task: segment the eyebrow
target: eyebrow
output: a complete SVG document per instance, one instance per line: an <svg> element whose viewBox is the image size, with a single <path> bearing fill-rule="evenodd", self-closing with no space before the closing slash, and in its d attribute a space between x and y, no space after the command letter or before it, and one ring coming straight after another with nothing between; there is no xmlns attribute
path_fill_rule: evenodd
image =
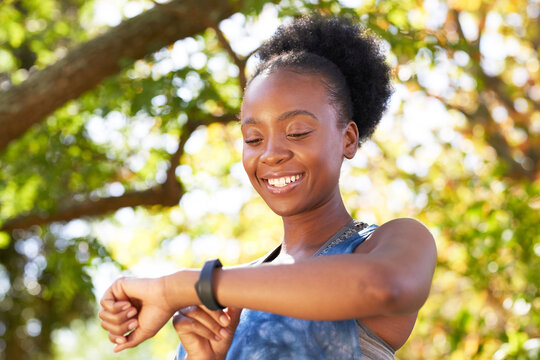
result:
<svg viewBox="0 0 540 360"><path fill-rule="evenodd" d="M282 121L286 120L299 115L305 115L310 117L316 120L316 121L320 121L314 114L306 110L300 109L295 109L297 110L293 110L285 112L278 117L277 120L281 122ZM248 124L255 124L259 123L253 118L251 117L246 119L242 122L241 127Z"/></svg>

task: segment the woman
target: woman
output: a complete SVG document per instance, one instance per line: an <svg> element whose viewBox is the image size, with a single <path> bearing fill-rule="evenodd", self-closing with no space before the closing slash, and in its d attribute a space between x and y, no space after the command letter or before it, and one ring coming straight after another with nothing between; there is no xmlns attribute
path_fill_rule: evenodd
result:
<svg viewBox="0 0 540 360"><path fill-rule="evenodd" d="M257 51L262 62L246 88L241 111L241 127L244 141L243 164L253 186L271 209L283 218L284 236L281 245L264 258L248 266L222 269L217 262L206 263L202 270L185 270L157 279L118 279L103 296L100 317L117 352L132 347L152 336L180 309L172 321L181 341L179 357L194 359L394 359L393 353L405 343L412 330L419 310L428 297L436 260L436 250L433 238L424 225L414 219L395 219L377 227L353 220L343 204L338 185L342 160L353 157L361 143L371 135L380 119L391 92L388 67L376 41L345 18L311 16L295 20L289 25L280 27L276 34Z"/></svg>

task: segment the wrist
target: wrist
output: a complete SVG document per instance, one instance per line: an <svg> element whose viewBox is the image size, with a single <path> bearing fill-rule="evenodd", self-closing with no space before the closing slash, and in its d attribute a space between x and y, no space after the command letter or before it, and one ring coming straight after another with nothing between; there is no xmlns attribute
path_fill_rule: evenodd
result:
<svg viewBox="0 0 540 360"><path fill-rule="evenodd" d="M167 306L173 313L181 308L192 305L199 305L200 301L195 290L195 284L199 276L199 270L188 269L184 269L169 275L163 276L162 279L163 297Z"/></svg>

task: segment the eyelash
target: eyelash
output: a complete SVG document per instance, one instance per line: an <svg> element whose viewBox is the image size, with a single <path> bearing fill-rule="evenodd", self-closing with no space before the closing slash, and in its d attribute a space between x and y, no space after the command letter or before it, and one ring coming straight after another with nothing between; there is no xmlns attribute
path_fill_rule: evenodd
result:
<svg viewBox="0 0 540 360"><path fill-rule="evenodd" d="M299 138L297 137L302 137L309 134L310 133L312 132L310 131L306 132L300 133L295 133L288 135L288 137Z"/></svg>
<svg viewBox="0 0 540 360"><path fill-rule="evenodd" d="M311 131L307 131L309 132L298 133L294 133L286 136L295 139L300 138L307 135L311 133ZM252 140L246 140L245 143L255 145L261 142L263 140L261 139L254 139Z"/></svg>

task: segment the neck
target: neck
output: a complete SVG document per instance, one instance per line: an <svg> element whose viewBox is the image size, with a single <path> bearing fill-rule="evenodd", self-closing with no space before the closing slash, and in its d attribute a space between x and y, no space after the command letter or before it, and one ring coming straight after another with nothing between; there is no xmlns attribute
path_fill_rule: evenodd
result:
<svg viewBox="0 0 540 360"><path fill-rule="evenodd" d="M352 220L344 205L338 190L330 200L311 210L293 216L283 217L284 231L284 238L282 246L282 252L295 257L311 256L340 229Z"/></svg>

